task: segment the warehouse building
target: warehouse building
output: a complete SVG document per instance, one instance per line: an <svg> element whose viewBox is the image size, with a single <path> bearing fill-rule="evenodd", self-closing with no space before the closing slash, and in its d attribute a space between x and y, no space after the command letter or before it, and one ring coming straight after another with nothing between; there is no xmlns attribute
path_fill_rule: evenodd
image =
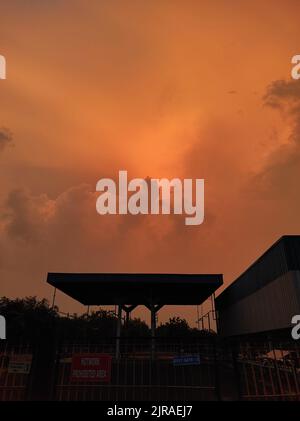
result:
<svg viewBox="0 0 300 421"><path fill-rule="evenodd" d="M224 337L254 334L265 332L290 332L292 327L291 320L293 316L300 313L300 235L289 235L282 237L274 244L260 257L222 293L216 298L216 308L218 313L219 327L219 333Z"/></svg>

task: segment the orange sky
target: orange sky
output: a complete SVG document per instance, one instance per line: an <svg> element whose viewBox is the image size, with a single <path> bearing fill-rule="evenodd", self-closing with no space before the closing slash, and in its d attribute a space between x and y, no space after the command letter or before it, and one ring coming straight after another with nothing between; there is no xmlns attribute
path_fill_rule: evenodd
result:
<svg viewBox="0 0 300 421"><path fill-rule="evenodd" d="M0 82L0 295L15 296L34 295L50 297L51 291L45 283L47 271L102 271L223 273L226 286L282 234L299 234L300 118L300 82L291 80L291 56L300 53L300 4L298 0L247 1L219 0L209 2L189 1L58 1L16 0L1 6L0 53L7 59L7 80ZM100 177L115 177L120 169L128 169L130 177L205 178L205 223L197 227L187 227L178 216L115 216L101 217L95 211L95 184ZM83 309L70 300L58 294L58 303L63 311ZM176 308L171 311L195 321L196 309ZM171 309L162 309L160 321L167 316ZM143 316L144 309L133 314Z"/></svg>

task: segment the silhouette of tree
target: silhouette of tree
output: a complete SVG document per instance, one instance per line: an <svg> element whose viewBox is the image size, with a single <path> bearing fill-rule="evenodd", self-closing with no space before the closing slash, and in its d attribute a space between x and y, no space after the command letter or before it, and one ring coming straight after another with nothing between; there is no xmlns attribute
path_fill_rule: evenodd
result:
<svg viewBox="0 0 300 421"><path fill-rule="evenodd" d="M157 336L161 336L170 337L168 336L177 337L181 337L188 336L191 332L191 330L186 320L179 317L174 317L169 319L169 321L159 325L157 329Z"/></svg>
<svg viewBox="0 0 300 421"><path fill-rule="evenodd" d="M6 317L9 341L13 343L36 343L50 335L56 340L61 342L86 343L98 343L111 340L116 336L117 318L114 312L101 309L88 314L79 315L62 315L57 307L51 308L47 300L43 299L40 300L36 297L30 297L11 299L3 297L0 300L0 314ZM207 337L214 334L211 332L198 330L189 326L186 320L179 317L173 317L166 322L159 325L156 334L158 337L171 339L189 337ZM150 330L147 324L139 318L135 318L124 324L121 335L125 338L146 338L150 336Z"/></svg>
<svg viewBox="0 0 300 421"><path fill-rule="evenodd" d="M136 318L129 320L128 325L123 328L122 331L122 336L131 337L146 337L150 336L150 330L147 324L139 318Z"/></svg>
<svg viewBox="0 0 300 421"><path fill-rule="evenodd" d="M5 316L7 324L7 332L9 332L9 337L10 341L17 342L27 341L34 342L38 338L41 331L52 328L58 318L57 308L51 309L47 300L45 299L39 300L35 297L25 297L23 300L18 298L13 300L3 297L0 300L0 314Z"/></svg>

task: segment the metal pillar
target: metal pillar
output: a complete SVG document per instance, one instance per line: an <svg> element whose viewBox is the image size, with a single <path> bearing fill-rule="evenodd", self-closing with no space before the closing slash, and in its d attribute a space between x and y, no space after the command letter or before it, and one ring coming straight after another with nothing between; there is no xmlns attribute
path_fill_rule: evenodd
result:
<svg viewBox="0 0 300 421"><path fill-rule="evenodd" d="M55 304L56 292L56 288L54 288L53 296L52 303L52 307L50 308L54 309Z"/></svg>
<svg viewBox="0 0 300 421"><path fill-rule="evenodd" d="M155 355L155 340L156 322L156 313L155 306L153 305L151 305L151 310L150 308L151 314L151 358L153 359Z"/></svg>
<svg viewBox="0 0 300 421"><path fill-rule="evenodd" d="M213 312L214 316L216 325L216 332L218 335L219 331L219 322L218 313L216 309L215 302L216 298L215 295L215 291L213 294L213 300L214 314Z"/></svg>
<svg viewBox="0 0 300 421"><path fill-rule="evenodd" d="M162 305L158 305L151 304L145 306L150 310L151 314L151 358L154 359L155 355L155 342L156 322L156 315L159 310L164 306Z"/></svg>
<svg viewBox="0 0 300 421"><path fill-rule="evenodd" d="M125 306L127 305L122 305L122 310L124 310L126 314L125 325L127 328L129 323L131 313L137 306L138 305L133 305Z"/></svg>
<svg viewBox="0 0 300 421"><path fill-rule="evenodd" d="M118 314L117 325L116 342L116 359L118 360L120 357L120 341L121 333L122 315L122 306L120 303L118 306Z"/></svg>
<svg viewBox="0 0 300 421"><path fill-rule="evenodd" d="M196 322L198 330L200 330L200 320L199 309L199 305L197 305L197 321Z"/></svg>

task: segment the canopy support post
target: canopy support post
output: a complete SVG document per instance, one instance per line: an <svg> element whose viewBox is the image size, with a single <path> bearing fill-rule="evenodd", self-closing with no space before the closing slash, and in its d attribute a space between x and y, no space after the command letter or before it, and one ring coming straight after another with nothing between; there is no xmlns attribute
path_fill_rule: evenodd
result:
<svg viewBox="0 0 300 421"><path fill-rule="evenodd" d="M154 359L155 357L155 351L156 345L155 347L156 338L156 334L155 336L156 330L156 313L164 306L162 305L158 305L151 304L145 306L150 310L151 314L151 358Z"/></svg>
<svg viewBox="0 0 300 421"><path fill-rule="evenodd" d="M155 306L153 305L152 304L150 309L151 311L151 358L154 359L155 355L155 341L156 323L156 315Z"/></svg>
<svg viewBox="0 0 300 421"><path fill-rule="evenodd" d="M125 326L128 327L129 322L131 313L137 306L138 305L128 305L130 306L123 305L122 308L122 310L124 310L126 314L126 322Z"/></svg>
<svg viewBox="0 0 300 421"><path fill-rule="evenodd" d="M122 306L120 303L118 306L118 310L117 327L116 344L116 359L119 360L120 356L120 341L121 333L122 315Z"/></svg>

